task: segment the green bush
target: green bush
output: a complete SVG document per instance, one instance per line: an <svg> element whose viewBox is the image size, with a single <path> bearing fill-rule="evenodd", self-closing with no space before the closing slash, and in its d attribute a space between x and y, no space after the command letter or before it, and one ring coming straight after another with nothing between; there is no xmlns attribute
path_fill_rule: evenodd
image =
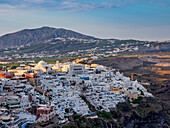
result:
<svg viewBox="0 0 170 128"><path fill-rule="evenodd" d="M106 120L112 119L112 114L110 112L102 111L103 112L98 111L97 114L99 117L103 117L104 119L108 119Z"/></svg>
<svg viewBox="0 0 170 128"><path fill-rule="evenodd" d="M73 118L76 119L80 118L80 115L76 114L75 115L74 113Z"/></svg>
<svg viewBox="0 0 170 128"><path fill-rule="evenodd" d="M144 95L144 93L141 89L141 95Z"/></svg>
<svg viewBox="0 0 170 128"><path fill-rule="evenodd" d="M132 103L138 104L142 101L143 97L139 96L138 98L133 100Z"/></svg>

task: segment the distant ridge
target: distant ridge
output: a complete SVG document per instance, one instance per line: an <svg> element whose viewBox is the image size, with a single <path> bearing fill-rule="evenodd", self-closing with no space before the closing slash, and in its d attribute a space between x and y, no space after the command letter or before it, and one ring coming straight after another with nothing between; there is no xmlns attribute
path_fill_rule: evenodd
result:
<svg viewBox="0 0 170 128"><path fill-rule="evenodd" d="M68 30L61 28L56 29L58 28L46 27L47 26L39 28L33 29L25 29L17 32L4 35L0 37L0 49L7 48L15 47L23 45L31 44L35 44L44 42L53 38L61 37L63 38L67 38L72 37L82 39L97 39L97 38L90 36L85 35L71 30Z"/></svg>

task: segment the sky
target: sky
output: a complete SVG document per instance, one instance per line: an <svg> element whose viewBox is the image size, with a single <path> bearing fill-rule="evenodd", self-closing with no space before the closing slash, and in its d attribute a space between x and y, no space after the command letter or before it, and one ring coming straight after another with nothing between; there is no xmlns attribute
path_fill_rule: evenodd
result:
<svg viewBox="0 0 170 128"><path fill-rule="evenodd" d="M73 30L85 34L101 38L131 39L148 40L170 40L170 0L0 0L0 36L9 33L15 32L23 29L27 29L38 28L44 26L48 26L58 28L63 28Z"/></svg>

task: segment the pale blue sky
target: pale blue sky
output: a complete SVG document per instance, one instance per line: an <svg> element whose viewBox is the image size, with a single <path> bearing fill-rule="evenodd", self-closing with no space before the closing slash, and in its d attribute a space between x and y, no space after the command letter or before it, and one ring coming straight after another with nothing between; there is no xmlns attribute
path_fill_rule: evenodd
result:
<svg viewBox="0 0 170 128"><path fill-rule="evenodd" d="M101 38L133 39L148 40L170 40L170 0L0 0L0 35L13 32L24 29L29 28L36 28L44 26L49 26L59 28L64 28L74 30L86 34Z"/></svg>

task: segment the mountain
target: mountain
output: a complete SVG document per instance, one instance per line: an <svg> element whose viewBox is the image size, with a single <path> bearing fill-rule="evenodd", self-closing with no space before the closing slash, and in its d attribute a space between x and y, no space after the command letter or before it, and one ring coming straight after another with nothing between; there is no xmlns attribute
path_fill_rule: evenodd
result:
<svg viewBox="0 0 170 128"><path fill-rule="evenodd" d="M82 39L98 39L94 37L81 34L80 33L69 30L68 30L61 28L58 29L50 27L40 27L42 28L32 29L25 29L14 33L8 34L5 35L0 37L0 49L5 48L17 47L18 46L30 44L35 44L44 42L50 40L50 39L59 37L66 38L72 37Z"/></svg>

